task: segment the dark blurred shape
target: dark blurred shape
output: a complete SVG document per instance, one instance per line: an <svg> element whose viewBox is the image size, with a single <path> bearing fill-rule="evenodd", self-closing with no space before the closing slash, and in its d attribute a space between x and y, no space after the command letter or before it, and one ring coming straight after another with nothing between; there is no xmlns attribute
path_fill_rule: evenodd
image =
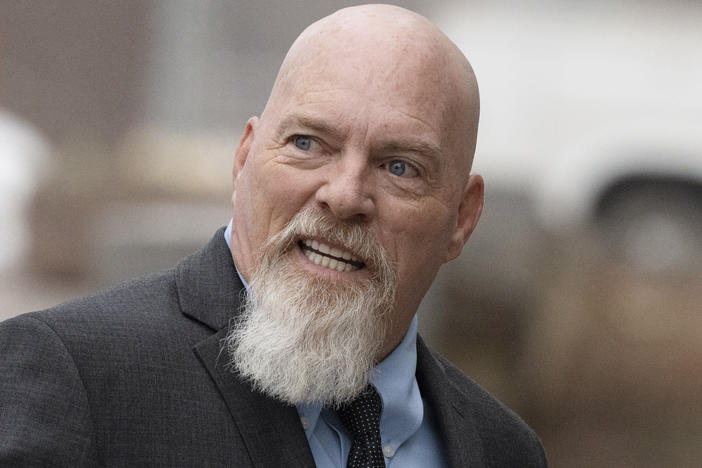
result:
<svg viewBox="0 0 702 468"><path fill-rule="evenodd" d="M702 259L702 182L693 178L675 178L659 174L644 176L623 180L603 195L597 207L597 221L601 228L612 254L640 269L652 272L687 271L698 268Z"/></svg>

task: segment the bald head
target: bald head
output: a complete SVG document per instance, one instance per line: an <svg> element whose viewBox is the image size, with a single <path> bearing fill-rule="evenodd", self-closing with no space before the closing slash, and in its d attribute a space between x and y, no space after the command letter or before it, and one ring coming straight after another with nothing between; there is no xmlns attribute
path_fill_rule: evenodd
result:
<svg viewBox="0 0 702 468"><path fill-rule="evenodd" d="M475 148L479 113L479 100L477 83L470 64L458 48L429 20L411 11L392 5L364 5L343 9L312 24L294 42L284 60L262 117L264 124L269 113L276 112L301 93L320 92L329 89L344 88L387 96L400 108L423 109L422 115L414 116L428 122L441 132L442 145L459 164L458 170L469 173ZM309 89L312 83L317 89Z"/></svg>

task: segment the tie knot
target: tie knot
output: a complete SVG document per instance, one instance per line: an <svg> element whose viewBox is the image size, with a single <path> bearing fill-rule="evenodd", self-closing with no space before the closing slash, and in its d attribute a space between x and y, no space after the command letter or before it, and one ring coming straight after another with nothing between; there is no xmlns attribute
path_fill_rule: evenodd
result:
<svg viewBox="0 0 702 468"><path fill-rule="evenodd" d="M356 398L340 407L337 411L337 413L345 427L351 432L354 439L359 438L371 437L379 433L380 414L382 409L382 402L380 396L374 387L369 384Z"/></svg>

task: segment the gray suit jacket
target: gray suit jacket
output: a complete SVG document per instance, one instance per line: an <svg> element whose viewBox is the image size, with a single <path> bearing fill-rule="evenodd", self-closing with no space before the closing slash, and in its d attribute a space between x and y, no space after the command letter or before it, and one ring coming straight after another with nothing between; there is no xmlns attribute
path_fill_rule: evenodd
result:
<svg viewBox="0 0 702 468"><path fill-rule="evenodd" d="M140 278L99 294L44 311L23 315L0 324L0 466L157 466L314 467L314 462L295 408L263 396L225 368L227 356L219 346L231 318L237 313L242 288L221 229L201 251L187 258L170 270ZM431 353L419 339L417 376L423 395L430 402L451 466L545 466L544 453L536 436L513 412L502 406L443 359Z"/></svg>

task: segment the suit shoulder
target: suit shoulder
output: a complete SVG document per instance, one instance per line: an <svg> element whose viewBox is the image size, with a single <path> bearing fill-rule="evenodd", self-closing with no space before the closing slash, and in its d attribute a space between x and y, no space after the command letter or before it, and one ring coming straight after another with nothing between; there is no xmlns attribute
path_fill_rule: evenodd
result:
<svg viewBox="0 0 702 468"><path fill-rule="evenodd" d="M91 353L90 349L102 349L105 353L104 343L119 344L121 350L132 348L137 344L152 342L176 342L185 335L191 335L195 329L200 330L200 326L185 318L181 312L180 302L174 278L174 270L168 270L134 279L94 294L66 302L44 310L23 314L16 318L29 327L39 323L50 328L63 342L69 350L82 349L87 354Z"/></svg>
<svg viewBox="0 0 702 468"><path fill-rule="evenodd" d="M148 314L148 318L152 321L157 318L158 312L167 309L169 304L177 305L177 294L174 277L174 269L170 269L159 272L135 278L104 290L57 305L47 309L27 314L32 317L50 324L63 321L67 319L74 324L83 321L119 320L131 315Z"/></svg>

